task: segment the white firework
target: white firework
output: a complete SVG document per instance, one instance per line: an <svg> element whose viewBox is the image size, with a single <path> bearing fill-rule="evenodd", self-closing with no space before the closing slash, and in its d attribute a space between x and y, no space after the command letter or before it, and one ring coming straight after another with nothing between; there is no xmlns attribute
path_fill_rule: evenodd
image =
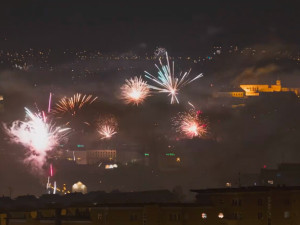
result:
<svg viewBox="0 0 300 225"><path fill-rule="evenodd" d="M146 73L145 77L153 81L157 86L153 85L149 85L150 88L159 92L160 93L167 93L169 97L170 95L171 97L171 104L175 103L175 102L179 103L179 101L177 95L179 94L179 90L183 87L198 79L203 76L202 73L198 75L193 78L189 78L189 75L191 71L191 68L189 71L182 73L181 71L178 76L175 76L174 65L174 61L172 62L172 66L171 68L168 55L166 51L166 59L167 63L163 65L161 58L160 59L159 57L160 67L159 66L155 64L155 65L158 70L158 76L156 77L145 70L145 74Z"/></svg>

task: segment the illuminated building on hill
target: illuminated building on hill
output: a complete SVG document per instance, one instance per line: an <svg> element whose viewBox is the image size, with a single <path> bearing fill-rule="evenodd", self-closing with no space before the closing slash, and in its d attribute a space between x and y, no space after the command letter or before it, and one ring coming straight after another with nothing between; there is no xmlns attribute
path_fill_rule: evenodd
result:
<svg viewBox="0 0 300 225"><path fill-rule="evenodd" d="M259 96L260 92L293 92L298 96L299 96L300 90L300 88L292 88L282 87L281 82L280 80L277 80L275 85L267 85L269 84L260 85L254 84L256 85L240 85L240 86L245 92L245 96Z"/></svg>
<svg viewBox="0 0 300 225"><path fill-rule="evenodd" d="M112 149L104 149L86 150L82 149L82 150L77 149L75 150L66 150L64 155L64 159L65 158L71 161L75 161L77 164L86 165L91 165L98 164L101 162L115 162L116 160L117 155L117 151Z"/></svg>
<svg viewBox="0 0 300 225"><path fill-rule="evenodd" d="M281 82L282 81L277 79L276 84L272 85L264 84L241 84L240 87L243 91L223 92L219 92L215 94L214 93L214 97L224 97L243 98L255 96L260 96L260 93L269 93L288 92L292 92L296 94L298 96L300 96L300 88L294 88L282 87Z"/></svg>

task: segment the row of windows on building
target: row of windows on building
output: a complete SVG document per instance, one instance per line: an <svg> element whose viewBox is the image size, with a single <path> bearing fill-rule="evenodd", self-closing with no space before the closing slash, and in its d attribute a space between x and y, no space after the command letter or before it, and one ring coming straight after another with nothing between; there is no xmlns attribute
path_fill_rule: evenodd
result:
<svg viewBox="0 0 300 225"><path fill-rule="evenodd" d="M182 219L180 213L173 213L169 214L169 221L179 221ZM237 220L241 220L242 218L242 214L238 212L234 212L236 213L233 213L232 218L233 219ZM130 221L137 221L138 219L138 214L136 213L134 213L130 215ZM285 211L283 214L283 216L285 219L289 219L290 217L290 213L289 211ZM260 220L264 219L264 215L262 212L258 212L257 215L257 219ZM208 217L207 213L203 212L202 214L201 212L201 218L204 219L208 219ZM223 219L224 218L224 214L223 212L219 212L217 216L219 219Z"/></svg>
<svg viewBox="0 0 300 225"><path fill-rule="evenodd" d="M169 214L169 220L172 221L180 221L181 219L181 214L179 213L173 213ZM137 221L138 219L138 215L135 213L134 213L130 215L130 221ZM224 215L221 211L218 215L218 218L223 219L224 217ZM206 213L202 213L201 216L203 219L207 219L207 215Z"/></svg>
<svg viewBox="0 0 300 225"><path fill-rule="evenodd" d="M240 199L232 199L231 205L234 206L242 206L242 200ZM263 199L257 199L257 205L259 206L263 206ZM287 199L284 199L283 202L285 205L289 205L290 203L291 202ZM222 199L220 199L219 202L220 204L224 204L224 200Z"/></svg>
<svg viewBox="0 0 300 225"><path fill-rule="evenodd" d="M116 152L93 152L89 153L89 154L97 156L116 156Z"/></svg>
<svg viewBox="0 0 300 225"><path fill-rule="evenodd" d="M208 218L207 213L202 213L201 215L202 219L207 219ZM224 218L224 214L221 212L219 213L218 214L218 218L223 219Z"/></svg>
<svg viewBox="0 0 300 225"><path fill-rule="evenodd" d="M234 219L238 219L238 220L242 219L242 214L240 213L235 212L234 214L233 212L233 217ZM285 219L289 219L290 217L290 212L288 211L284 211L283 216ZM257 218L258 220L262 220L264 217L262 212L258 212L257 214ZM202 219L207 219L208 217L206 213L202 213L201 215ZM221 211L218 215L218 218L223 219L224 217L224 215Z"/></svg>
<svg viewBox="0 0 300 225"><path fill-rule="evenodd" d="M232 201L231 205L234 206L242 206L242 200L240 199L232 199ZM258 199L257 202L257 204L261 206L262 204L263 206L263 201L262 199ZM220 199L219 202L220 204L224 204L224 200L222 199Z"/></svg>

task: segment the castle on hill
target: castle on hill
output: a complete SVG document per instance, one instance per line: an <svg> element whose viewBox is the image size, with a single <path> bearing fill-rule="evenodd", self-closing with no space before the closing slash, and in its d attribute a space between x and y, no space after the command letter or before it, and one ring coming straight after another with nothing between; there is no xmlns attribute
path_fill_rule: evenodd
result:
<svg viewBox="0 0 300 225"><path fill-rule="evenodd" d="M283 92L292 92L296 94L298 96L300 96L300 88L294 88L282 87L281 82L281 80L276 80L276 84L272 85L264 84L241 84L240 87L243 90L241 91L223 92L219 92L215 94L214 93L214 97L228 97L241 98L245 98L255 96L259 96L261 92L262 93L266 93Z"/></svg>

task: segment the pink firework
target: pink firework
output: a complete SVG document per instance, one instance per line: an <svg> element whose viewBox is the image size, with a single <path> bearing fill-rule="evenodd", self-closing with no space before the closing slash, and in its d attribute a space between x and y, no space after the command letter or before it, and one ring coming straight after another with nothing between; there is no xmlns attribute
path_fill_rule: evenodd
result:
<svg viewBox="0 0 300 225"><path fill-rule="evenodd" d="M136 77L136 75L134 78L130 78L128 81L126 78L125 82L126 82L121 88L121 98L124 99L125 103L128 104L135 104L137 105L143 102L150 94L150 90L148 86L146 81L142 81L144 80L140 77Z"/></svg>
<svg viewBox="0 0 300 225"><path fill-rule="evenodd" d="M59 143L59 141L66 137L69 129L67 128L56 127L56 126L52 124L47 122L41 114L36 114L32 113L29 109L25 108L26 116L26 121L14 121L10 127L5 126L5 129L8 134L13 142L21 144L29 150L27 157L25 161L32 163L40 169L46 160L47 152L53 150Z"/></svg>
<svg viewBox="0 0 300 225"><path fill-rule="evenodd" d="M187 112L185 112L179 113L178 116L173 119L173 123L175 127L176 131L182 134L188 138L201 137L203 137L207 132L207 125L204 119L201 118L201 113L198 112L200 111L191 110Z"/></svg>

